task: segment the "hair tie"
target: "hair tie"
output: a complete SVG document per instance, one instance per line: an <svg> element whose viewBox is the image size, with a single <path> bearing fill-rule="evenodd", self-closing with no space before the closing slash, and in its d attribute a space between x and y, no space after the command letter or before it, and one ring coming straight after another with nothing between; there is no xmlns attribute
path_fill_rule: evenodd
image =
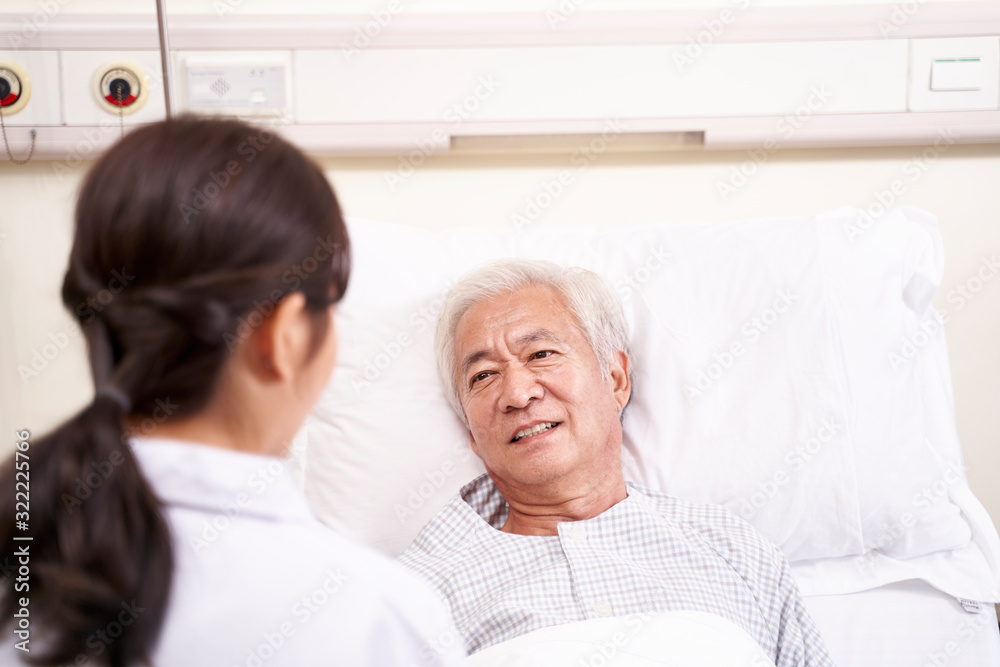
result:
<svg viewBox="0 0 1000 667"><path fill-rule="evenodd" d="M115 402L126 415L131 411L131 401L126 394L116 387L108 385L100 388L96 390L94 400L95 402L101 398L107 398Z"/></svg>

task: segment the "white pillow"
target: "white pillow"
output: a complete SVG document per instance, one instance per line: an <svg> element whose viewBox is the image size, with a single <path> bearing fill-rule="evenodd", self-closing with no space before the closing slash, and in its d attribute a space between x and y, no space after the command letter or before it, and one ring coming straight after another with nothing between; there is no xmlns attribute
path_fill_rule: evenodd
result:
<svg viewBox="0 0 1000 667"><path fill-rule="evenodd" d="M929 300L941 277L941 241L933 217L908 208L891 210L873 225L858 224L858 211L844 208L817 216L702 224L464 228L436 234L398 225L351 220L354 262L349 290L338 310L339 359L331 381L299 438L307 443L304 476L307 495L322 520L392 555L398 554L456 490L484 469L468 447L468 434L449 408L437 378L433 356L433 329L443 296L461 273L499 257L543 258L588 268L604 276L622 297L632 332L635 385L625 416L625 478L692 500L725 504L778 544L791 562L841 558L839 585L854 590L873 585L871 564L879 557L879 584L887 573L882 559L901 561L943 552L980 553L974 579L983 582L977 599L988 600L997 590L996 559L983 559L966 515L950 491L965 485L952 410L943 332L920 334L929 314ZM942 462L960 471L932 501L917 502L920 493L941 491ZM996 538L995 530L976 525L976 533Z"/></svg>

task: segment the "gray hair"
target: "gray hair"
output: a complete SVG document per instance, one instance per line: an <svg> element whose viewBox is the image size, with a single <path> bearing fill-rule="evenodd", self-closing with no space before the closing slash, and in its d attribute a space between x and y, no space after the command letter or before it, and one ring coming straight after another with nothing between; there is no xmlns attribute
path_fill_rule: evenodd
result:
<svg viewBox="0 0 1000 667"><path fill-rule="evenodd" d="M603 377L608 378L615 351L621 351L629 356L629 333L622 304L605 280L595 273L579 267L562 267L550 261L540 260L507 259L491 262L463 276L447 295L436 327L435 344L438 371L450 404L468 427L457 388L455 334L459 322L467 311L481 301L516 292L530 286L543 285L555 289L565 300L578 326L597 358Z"/></svg>

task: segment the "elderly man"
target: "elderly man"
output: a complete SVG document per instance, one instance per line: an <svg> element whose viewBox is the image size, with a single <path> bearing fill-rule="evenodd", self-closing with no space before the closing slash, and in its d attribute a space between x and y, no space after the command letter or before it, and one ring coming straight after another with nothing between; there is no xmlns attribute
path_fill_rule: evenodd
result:
<svg viewBox="0 0 1000 667"><path fill-rule="evenodd" d="M471 432L471 448L483 460L488 474L471 481L423 530L400 560L428 580L449 600L456 623L471 653L543 627L601 617L684 610L710 613L728 620L751 636L778 667L831 665L830 657L806 611L782 553L750 526L720 506L693 504L624 481L621 464L622 414L631 394L627 330L621 305L603 279L583 269L563 269L549 262L509 260L491 264L466 276L450 291L437 328L438 367L450 401Z"/></svg>

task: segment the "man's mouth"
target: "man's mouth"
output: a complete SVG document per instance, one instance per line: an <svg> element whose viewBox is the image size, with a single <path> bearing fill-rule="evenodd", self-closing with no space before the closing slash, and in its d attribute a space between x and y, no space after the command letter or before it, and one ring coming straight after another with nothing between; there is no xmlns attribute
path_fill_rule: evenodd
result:
<svg viewBox="0 0 1000 667"><path fill-rule="evenodd" d="M515 435L511 442L516 442L520 440L549 430L556 427L561 423L557 422L543 422L529 428L523 429L516 434Z"/></svg>

